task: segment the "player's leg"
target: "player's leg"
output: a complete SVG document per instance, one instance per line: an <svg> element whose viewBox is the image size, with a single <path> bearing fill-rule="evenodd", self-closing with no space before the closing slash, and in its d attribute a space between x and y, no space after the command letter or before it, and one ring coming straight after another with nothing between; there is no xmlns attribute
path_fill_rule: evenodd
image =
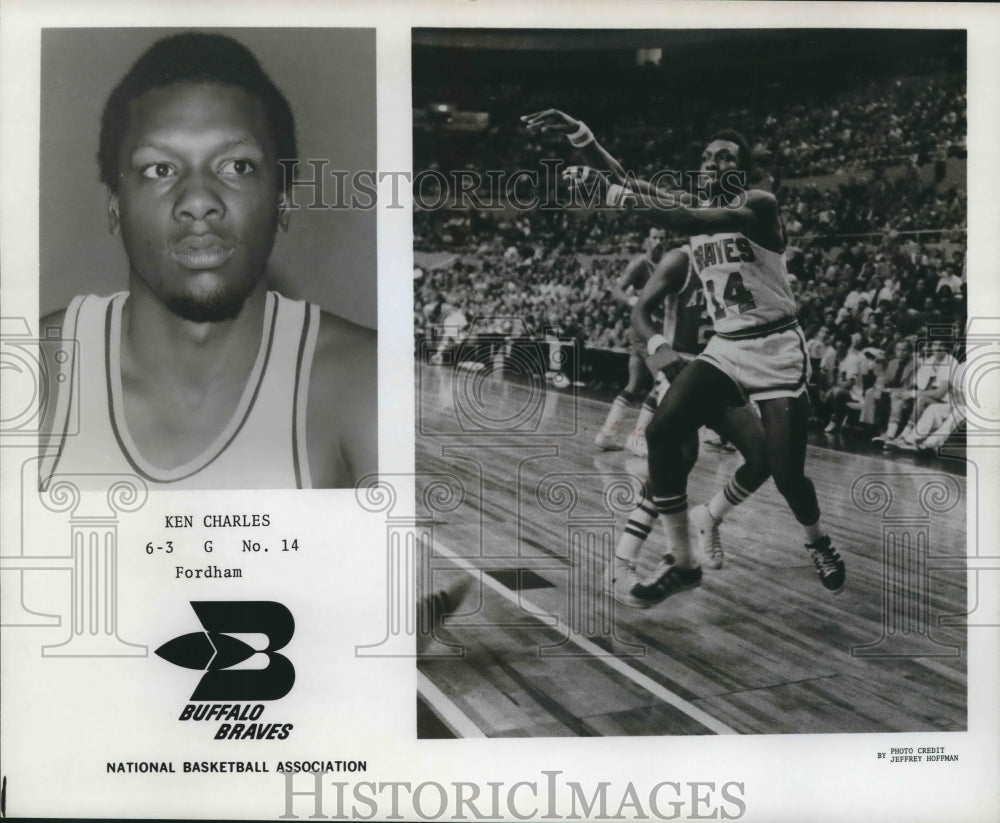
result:
<svg viewBox="0 0 1000 823"><path fill-rule="evenodd" d="M814 486L805 473L805 462L808 432L809 404L805 394L794 397L781 397L759 401L770 467L777 489L787 501L796 519L804 528L806 544L824 587L836 594L843 588L845 577L844 563L832 545L820 522L820 511Z"/></svg>
<svg viewBox="0 0 1000 823"><path fill-rule="evenodd" d="M642 357L633 352L629 358L628 368L629 372L628 383L621 393L615 397L603 426L595 438L595 442L598 447L605 450L620 449L620 432L622 423L651 380L651 376Z"/></svg>
<svg viewBox="0 0 1000 823"><path fill-rule="evenodd" d="M669 385L661 372L655 376L653 387L647 395L642 405L633 430L626 440L626 448L632 453L641 458L647 458L648 452L645 435L645 431L652 419L659 404Z"/></svg>
<svg viewBox="0 0 1000 823"><path fill-rule="evenodd" d="M685 458L685 452L701 425L712 418L712 410L719 405L739 405L741 401L739 390L729 377L717 368L697 358L681 371L671 384L646 431L651 499L666 529L667 545L663 561L650 578L633 588L632 595L651 604L659 602L671 594L700 584L701 569L694 560L689 544L686 487L691 466Z"/></svg>
<svg viewBox="0 0 1000 823"><path fill-rule="evenodd" d="M707 504L697 506L691 510L690 519L695 529L699 551L707 560L709 566L714 569L721 568L724 562L724 551L720 531L720 525L727 514L750 497L769 477L768 455L762 421L748 403L737 407L723 409L711 424L719 435L735 445L745 461L736 471L725 487L717 492Z"/></svg>
<svg viewBox="0 0 1000 823"><path fill-rule="evenodd" d="M654 504L647 479L643 484L639 501L635 509L630 515L616 546L611 583L615 599L624 604L641 608L648 607L652 603L636 598L631 594L632 590L639 581L636 570L640 554L659 516L659 512ZM697 460L699 443L697 433L692 433L682 450L682 459L686 466L686 473L690 472Z"/></svg>

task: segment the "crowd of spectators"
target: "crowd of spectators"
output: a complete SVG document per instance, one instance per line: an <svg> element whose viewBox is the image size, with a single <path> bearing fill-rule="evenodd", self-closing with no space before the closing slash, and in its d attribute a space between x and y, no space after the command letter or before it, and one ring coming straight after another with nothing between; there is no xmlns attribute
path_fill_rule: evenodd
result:
<svg viewBox="0 0 1000 823"><path fill-rule="evenodd" d="M467 131L448 128L447 116L432 117L420 106L415 110L414 167L422 169L536 169L541 159L556 156L563 145L550 136L529 136L521 126L520 115L555 106L585 120L613 154L628 159L630 169L643 178L665 169L696 168L705 136L723 128L737 128L751 137L755 154L777 181L833 174L846 175L858 170L966 156L966 74L955 70L952 57L919 57L901 74L848 82L839 90L825 89L822 98L813 89L797 91L791 77L774 88L758 89L751 109L736 93L735 83L705 77L698 83L665 82L651 73L624 80L614 73L558 86L540 79L488 79L475 83L475 97L458 104L489 115L486 129ZM429 100L463 99L464 79L453 77L454 91L445 84L421 95ZM721 100L727 85L734 87L732 101Z"/></svg>

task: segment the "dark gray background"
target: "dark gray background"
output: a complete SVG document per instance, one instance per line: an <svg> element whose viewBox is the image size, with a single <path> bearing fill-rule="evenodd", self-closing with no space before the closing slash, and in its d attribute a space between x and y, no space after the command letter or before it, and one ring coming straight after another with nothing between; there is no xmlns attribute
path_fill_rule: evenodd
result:
<svg viewBox="0 0 1000 823"><path fill-rule="evenodd" d="M108 234L105 188L99 183L96 158L100 115L107 96L135 60L153 42L178 30L139 28L43 30L41 54L40 309L42 315L66 306L75 294L107 294L127 287L127 261L119 239ZM376 169L376 77L374 29L327 29L210 29L237 38L252 51L290 103L296 118L300 159L328 159L327 171ZM376 210L306 210L312 198L309 189L298 189L294 197L301 207L293 213L288 233L279 235L270 263L269 279L272 287L291 297L305 299L363 325L376 328ZM335 202L333 178L327 177L326 203ZM312 167L300 167L298 177L312 177Z"/></svg>

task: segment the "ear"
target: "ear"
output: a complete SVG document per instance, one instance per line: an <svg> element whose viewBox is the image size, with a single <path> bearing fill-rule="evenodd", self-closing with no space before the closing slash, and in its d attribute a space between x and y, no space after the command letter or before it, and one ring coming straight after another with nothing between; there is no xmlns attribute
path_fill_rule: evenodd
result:
<svg viewBox="0 0 1000 823"><path fill-rule="evenodd" d="M287 232L289 225L291 214L287 193L283 191L279 194L278 203L278 225L283 232Z"/></svg>
<svg viewBox="0 0 1000 823"><path fill-rule="evenodd" d="M112 235L117 235L120 228L120 218L119 199L118 195L109 189L108 192L108 201L107 208L109 231Z"/></svg>

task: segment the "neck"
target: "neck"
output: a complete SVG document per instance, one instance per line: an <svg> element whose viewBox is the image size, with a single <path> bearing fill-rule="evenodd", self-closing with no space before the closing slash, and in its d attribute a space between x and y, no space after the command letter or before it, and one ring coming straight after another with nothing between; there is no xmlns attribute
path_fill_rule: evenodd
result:
<svg viewBox="0 0 1000 823"><path fill-rule="evenodd" d="M122 341L123 361L148 379L169 378L171 385L185 385L193 389L208 387L221 380L245 378L255 360L261 339L267 286L262 279L245 301L238 314L233 318L216 322L195 322L183 319L169 309L142 283L138 285L134 282L123 311L122 324Z"/></svg>

